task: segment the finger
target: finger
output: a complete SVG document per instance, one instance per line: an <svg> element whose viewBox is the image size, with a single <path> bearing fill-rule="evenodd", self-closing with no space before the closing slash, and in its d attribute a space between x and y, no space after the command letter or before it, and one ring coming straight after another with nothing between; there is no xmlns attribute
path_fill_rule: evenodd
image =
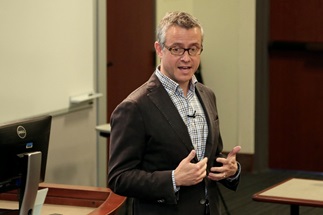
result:
<svg viewBox="0 0 323 215"><path fill-rule="evenodd" d="M226 178L227 176L225 172L222 173L222 178Z"/></svg>
<svg viewBox="0 0 323 215"><path fill-rule="evenodd" d="M193 149L185 159L188 159L186 160L191 161L196 155L196 151L194 150Z"/></svg>
<svg viewBox="0 0 323 215"><path fill-rule="evenodd" d="M208 160L208 159L209 158L205 157L200 161L199 162L199 163L206 164Z"/></svg>
<svg viewBox="0 0 323 215"><path fill-rule="evenodd" d="M220 163L218 164L220 167L220 164L223 164L225 163L227 158L220 157L216 158L216 162ZM221 166L222 166L223 165L221 165Z"/></svg>
<svg viewBox="0 0 323 215"><path fill-rule="evenodd" d="M227 157L235 156L241 149L241 146L235 146L232 150L228 155Z"/></svg>
<svg viewBox="0 0 323 215"><path fill-rule="evenodd" d="M226 170L222 167L211 167L210 170L210 172L218 174L218 173L222 173Z"/></svg>
<svg viewBox="0 0 323 215"><path fill-rule="evenodd" d="M197 163L195 164L201 167L206 167L207 165L208 158L206 157L204 158Z"/></svg>
<svg viewBox="0 0 323 215"><path fill-rule="evenodd" d="M212 180L218 181L223 179L228 176L224 175L224 173L211 173L211 171L208 175L208 178Z"/></svg>

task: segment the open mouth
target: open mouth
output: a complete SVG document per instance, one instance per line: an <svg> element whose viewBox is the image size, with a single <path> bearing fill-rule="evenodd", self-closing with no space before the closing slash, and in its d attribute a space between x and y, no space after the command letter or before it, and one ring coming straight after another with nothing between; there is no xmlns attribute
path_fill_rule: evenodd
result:
<svg viewBox="0 0 323 215"><path fill-rule="evenodd" d="M191 68L192 67L184 66L179 66L181 67L177 67L181 70L190 70Z"/></svg>

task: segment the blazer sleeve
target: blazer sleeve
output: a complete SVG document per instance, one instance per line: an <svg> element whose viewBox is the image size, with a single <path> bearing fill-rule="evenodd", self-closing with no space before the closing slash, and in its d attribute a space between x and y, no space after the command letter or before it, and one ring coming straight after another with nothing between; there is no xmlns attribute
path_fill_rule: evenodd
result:
<svg viewBox="0 0 323 215"><path fill-rule="evenodd" d="M136 101L128 99L120 104L114 111L111 117L110 153L110 156L108 166L108 185L113 191L119 195L143 199L151 201L162 202L172 204L176 204L176 196L173 188L171 172L173 170L156 171L150 172L142 169L142 161L146 147L146 142L145 126L143 117Z"/></svg>

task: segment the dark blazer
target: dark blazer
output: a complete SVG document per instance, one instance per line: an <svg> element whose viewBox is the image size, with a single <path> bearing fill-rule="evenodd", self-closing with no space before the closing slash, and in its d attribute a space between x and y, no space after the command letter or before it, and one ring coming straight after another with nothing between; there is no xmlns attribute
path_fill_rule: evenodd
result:
<svg viewBox="0 0 323 215"><path fill-rule="evenodd" d="M205 186L206 187L210 204L211 215L220 214L219 209L220 201L217 183L206 178L199 184L192 186L182 186L176 194L173 187L171 173L190 152L193 147L187 128L170 97L154 73L149 80L129 95L124 101L119 104L112 114L111 119L110 153L108 181L109 187L117 194L134 198L134 215L191 215L204 215ZM223 147L219 129L219 123L215 97L214 93L204 85L197 83L196 88L197 95L204 109L209 130L206 146L205 156L208 157L208 170L215 165L215 159L221 155ZM233 181L223 180L219 182L234 191L237 187L239 179ZM198 162L196 157L191 162Z"/></svg>

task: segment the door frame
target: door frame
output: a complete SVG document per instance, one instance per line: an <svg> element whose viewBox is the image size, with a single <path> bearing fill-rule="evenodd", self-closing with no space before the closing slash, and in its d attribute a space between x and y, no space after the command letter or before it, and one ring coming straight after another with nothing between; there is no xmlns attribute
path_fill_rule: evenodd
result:
<svg viewBox="0 0 323 215"><path fill-rule="evenodd" d="M255 85L256 83L255 100L255 146L254 162L254 166L253 170L256 172L260 172L268 170L268 160L269 156L268 152L269 144L269 118L268 120L269 112L269 79L268 56L268 48L269 26L269 0L256 0L256 67L256 78Z"/></svg>

